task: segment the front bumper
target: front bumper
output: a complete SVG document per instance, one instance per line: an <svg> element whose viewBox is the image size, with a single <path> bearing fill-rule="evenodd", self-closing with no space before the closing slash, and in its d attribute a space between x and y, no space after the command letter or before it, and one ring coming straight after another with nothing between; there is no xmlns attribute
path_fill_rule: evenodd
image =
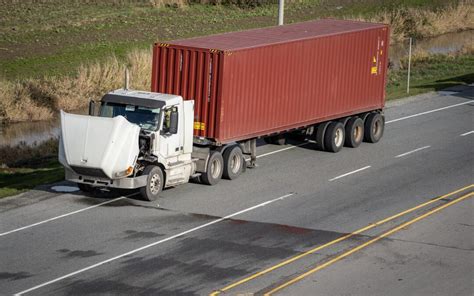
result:
<svg viewBox="0 0 474 296"><path fill-rule="evenodd" d="M147 175L140 176L136 177L116 179L108 179L88 176L76 174L76 173L69 169L65 168L65 179L76 183L80 183L87 184L92 186L101 187L106 187L126 189L134 189L146 186L147 179Z"/></svg>

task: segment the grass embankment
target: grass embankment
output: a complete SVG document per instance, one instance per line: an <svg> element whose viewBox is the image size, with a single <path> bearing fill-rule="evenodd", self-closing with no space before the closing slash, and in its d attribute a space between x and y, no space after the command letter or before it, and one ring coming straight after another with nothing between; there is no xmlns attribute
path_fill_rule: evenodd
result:
<svg viewBox="0 0 474 296"><path fill-rule="evenodd" d="M29 146L24 143L11 147L7 146L0 147L0 198L18 194L43 184L53 183L64 179L64 169L57 161L57 150L58 144L57 139L52 139L37 145Z"/></svg>
<svg viewBox="0 0 474 296"><path fill-rule="evenodd" d="M431 91L436 91L457 85L474 83L474 44L469 44L457 52L449 54L430 54L422 51L414 53L412 57L410 87L410 93L406 94L407 80L408 58L402 58L400 69L394 70L389 70L386 91L388 100L400 98L410 95L414 95Z"/></svg>
<svg viewBox="0 0 474 296"><path fill-rule="evenodd" d="M150 61L149 48L154 41L181 38L274 25L277 13L277 4L256 5L261 1L218 0L201 2L214 3L235 3L240 5L204 5L200 4L184 5L187 1L168 0L180 7L160 7L163 1L73 1L45 0L40 2L4 0L2 6L2 19L0 23L0 70L6 78L0 79L0 122L50 119L59 109L72 110L86 106L89 98L96 98L108 90L116 88L122 84L123 68L126 63L131 67L133 88L149 89ZM386 22L392 25L392 40L399 40L408 36L425 37L449 32L474 28L473 9L471 2L434 0L386 0L381 2L373 0L358 1L342 0L305 0L286 4L285 21L289 23L328 17L355 19Z"/></svg>

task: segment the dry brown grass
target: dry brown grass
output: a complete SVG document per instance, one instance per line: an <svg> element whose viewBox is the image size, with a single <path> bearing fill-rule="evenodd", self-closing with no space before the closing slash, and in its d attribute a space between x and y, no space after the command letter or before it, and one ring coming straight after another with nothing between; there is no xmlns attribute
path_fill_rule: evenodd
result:
<svg viewBox="0 0 474 296"><path fill-rule="evenodd" d="M430 63L430 61L436 60L441 58L446 60L451 61L461 56L474 56L474 44L470 43L471 44L466 44L458 50L444 54L440 53L433 53L428 51L424 49L419 48L415 49L413 53L412 52L411 65L414 67L418 66L419 64ZM400 59L400 69L408 69L408 57L404 57Z"/></svg>
<svg viewBox="0 0 474 296"><path fill-rule="evenodd" d="M151 62L151 50L136 50L128 53L126 64L120 62L113 56L102 62L88 65L84 65L79 68L75 76L47 77L40 79L30 79L12 82L4 79L0 79L0 121L10 122L44 120L52 118L58 110L69 111L85 107L90 99L99 99L104 93L122 86L125 68L129 67L131 76L130 83L130 88L146 90L150 88Z"/></svg>
<svg viewBox="0 0 474 296"><path fill-rule="evenodd" d="M40 143L34 143L31 145L21 142L19 144L11 146L9 145L4 146L0 146L0 167L17 167L26 165L31 164L38 160L43 159L50 157L56 157L58 153L58 138L52 138Z"/></svg>
<svg viewBox="0 0 474 296"><path fill-rule="evenodd" d="M32 4L30 3L38 4L62 3L67 2L70 4L89 4L93 5L97 4L104 5L112 5L137 4L146 6L150 6L161 7L166 5L171 6L184 6L189 2L186 0L0 0L0 4L26 4L24 3Z"/></svg>
<svg viewBox="0 0 474 296"><path fill-rule="evenodd" d="M459 55L474 55L474 43L472 42L467 44L466 44L456 53Z"/></svg>
<svg viewBox="0 0 474 296"><path fill-rule="evenodd" d="M449 6L435 11L401 7L395 10L388 10L370 18L360 16L354 17L348 17L348 19L353 19L372 22L379 22L389 24L391 28L391 37L392 41L400 41L409 37L430 37L457 31L470 30L474 29L474 6L472 1L465 1L458 4Z"/></svg>
<svg viewBox="0 0 474 296"><path fill-rule="evenodd" d="M124 64L113 56L104 61L86 65L82 65L74 76L48 77L40 79L26 79L19 81L10 81L0 78L0 122L30 121L50 119L61 109L68 111L86 107L90 99L99 99L104 93L122 86L125 67L129 67L131 75L131 88L146 90L150 89L151 63L151 50L136 50L129 53ZM386 11L372 18L357 17L354 19L387 23L391 25L393 41L401 40L409 36L432 36L454 31L474 29L474 8L471 2L462 2L456 6L449 6L437 11L402 8L390 11ZM158 0L154 1L136 1L156 5L164 1L177 2L173 0ZM472 54L474 45L463 49L464 54ZM415 53L415 59L423 60L425 53ZM120 3L128 1L110 0L109 3Z"/></svg>

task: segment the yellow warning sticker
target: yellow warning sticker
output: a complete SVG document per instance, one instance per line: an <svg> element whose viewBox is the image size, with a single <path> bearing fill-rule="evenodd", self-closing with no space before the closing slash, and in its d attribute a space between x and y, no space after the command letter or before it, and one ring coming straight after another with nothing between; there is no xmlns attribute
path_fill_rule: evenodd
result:
<svg viewBox="0 0 474 296"><path fill-rule="evenodd" d="M377 67L375 66L373 67L371 67L371 74L377 74Z"/></svg>
<svg viewBox="0 0 474 296"><path fill-rule="evenodd" d="M199 122L194 122L194 129L197 130L205 130L205 123Z"/></svg>
<svg viewBox="0 0 474 296"><path fill-rule="evenodd" d="M376 63L376 58L377 57L373 56L373 62Z"/></svg>

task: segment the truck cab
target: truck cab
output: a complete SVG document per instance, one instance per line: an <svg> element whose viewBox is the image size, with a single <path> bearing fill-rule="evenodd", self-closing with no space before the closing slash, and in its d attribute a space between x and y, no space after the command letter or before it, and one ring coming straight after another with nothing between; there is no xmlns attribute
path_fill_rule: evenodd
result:
<svg viewBox="0 0 474 296"><path fill-rule="evenodd" d="M143 197L147 200L155 200L163 188L187 183L192 175L196 174L196 159L193 160L193 135L194 101L184 101L181 96L123 89L108 92L101 100L99 110L95 110L95 103L90 110L90 115L78 115L61 112L61 134L59 148L59 160L65 168L66 179L77 183L81 190L88 192L99 186L130 189L140 188Z"/></svg>

